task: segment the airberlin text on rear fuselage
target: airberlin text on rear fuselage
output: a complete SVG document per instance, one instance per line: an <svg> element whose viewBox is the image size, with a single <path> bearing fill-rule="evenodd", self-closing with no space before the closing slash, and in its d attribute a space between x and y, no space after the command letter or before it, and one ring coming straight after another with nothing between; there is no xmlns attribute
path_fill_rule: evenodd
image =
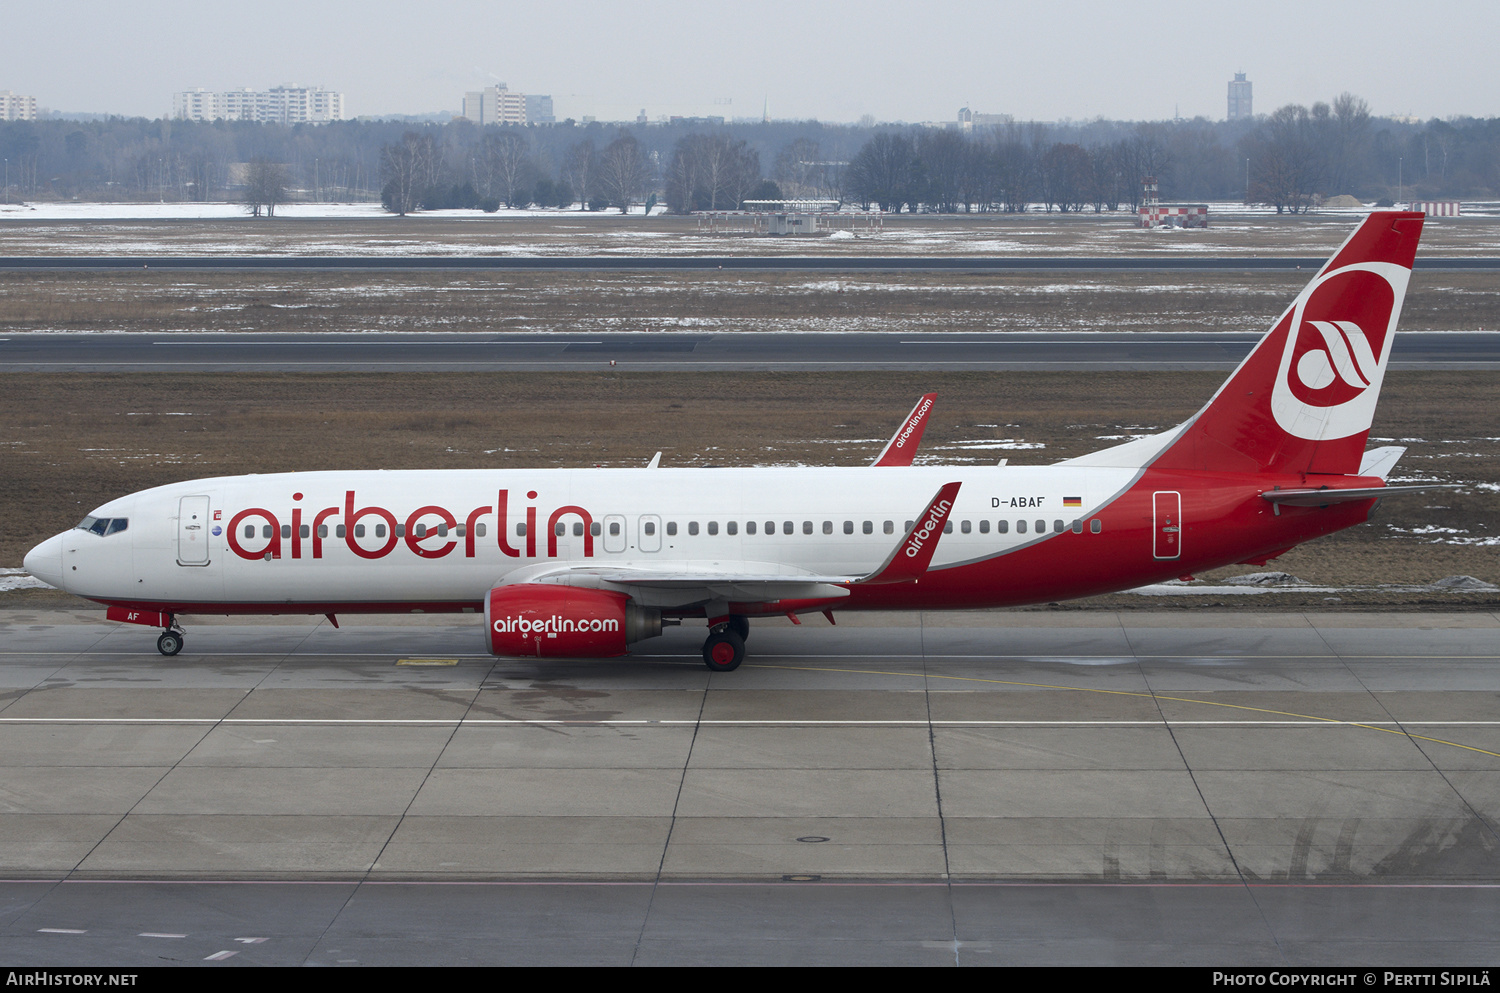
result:
<svg viewBox="0 0 1500 993"><path fill-rule="evenodd" d="M408 514L399 530L397 514L380 506L359 507L354 489L345 492L343 504L315 510L294 505L303 499L303 493L292 493L293 506L286 524L271 510L254 506L235 513L227 529L228 548L241 558L252 560L269 558L322 559L325 541L343 542L353 554L366 559L383 559L403 544L416 556L429 559L443 558L462 549L462 557L475 558L477 550L477 524L492 517L496 519L495 538L499 551L511 557L537 558L537 507L528 504L525 509L524 549L510 544L509 490L499 489L496 504L476 507L464 513L461 535L459 515L439 505L424 505ZM593 515L580 505L563 505L551 511L546 520L546 557L558 557L557 524L570 516L582 525L582 555L594 556ZM329 522L343 526L343 537L331 537L338 532L329 528ZM538 492L529 490L527 500L535 500ZM242 525L249 525L250 535L241 533Z"/></svg>

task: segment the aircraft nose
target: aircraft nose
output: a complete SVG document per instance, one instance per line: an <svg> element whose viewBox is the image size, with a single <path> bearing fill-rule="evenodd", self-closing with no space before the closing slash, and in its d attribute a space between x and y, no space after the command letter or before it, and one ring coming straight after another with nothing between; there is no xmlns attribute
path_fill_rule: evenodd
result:
<svg viewBox="0 0 1500 993"><path fill-rule="evenodd" d="M63 566L62 568L63 535L59 534L41 543L30 550L25 556L23 562L24 567L29 574L53 587L62 588Z"/></svg>

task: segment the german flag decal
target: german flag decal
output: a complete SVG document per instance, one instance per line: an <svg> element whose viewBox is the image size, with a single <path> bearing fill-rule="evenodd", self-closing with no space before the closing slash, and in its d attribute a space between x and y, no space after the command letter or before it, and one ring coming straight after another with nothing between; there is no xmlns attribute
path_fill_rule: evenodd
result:
<svg viewBox="0 0 1500 993"><path fill-rule="evenodd" d="M1082 504L1082 501L1080 497L1072 496L1065 496L1063 499L1063 504L1065 508L1081 508Z"/></svg>

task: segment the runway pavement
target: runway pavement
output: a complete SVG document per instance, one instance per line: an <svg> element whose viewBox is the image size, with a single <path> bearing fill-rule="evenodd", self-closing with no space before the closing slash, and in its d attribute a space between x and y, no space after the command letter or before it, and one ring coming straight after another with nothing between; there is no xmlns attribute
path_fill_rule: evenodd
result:
<svg viewBox="0 0 1500 993"><path fill-rule="evenodd" d="M756 624L740 671L711 675L695 657L702 630L675 629L628 660L536 663L486 657L475 619L428 617L250 622L187 618L187 649L174 660L156 656L150 629L105 623L100 612L0 610L0 878L0 959L27 964L202 962L301 964L555 963L1164 964L1492 963L1500 949L1500 713L1500 614L1025 612L858 616Z"/></svg>
<svg viewBox="0 0 1500 993"><path fill-rule="evenodd" d="M1008 333L986 334L817 333L601 333L579 334L310 333L97 334L59 333L12 333L0 338L0 372L195 371L199 372L296 371L595 371L611 367L635 371L1062 370L1226 370L1235 367L1263 335L1255 333ZM1500 369L1500 332L1440 333L1400 332L1392 347L1392 369Z"/></svg>

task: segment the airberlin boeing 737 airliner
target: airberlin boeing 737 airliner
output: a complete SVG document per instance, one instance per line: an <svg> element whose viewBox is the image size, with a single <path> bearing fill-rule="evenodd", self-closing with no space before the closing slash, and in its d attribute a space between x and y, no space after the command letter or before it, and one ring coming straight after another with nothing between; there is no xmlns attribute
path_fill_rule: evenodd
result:
<svg viewBox="0 0 1500 993"><path fill-rule="evenodd" d="M158 649L171 656L184 645L178 615L320 613L437 611L483 613L490 651L503 656L613 657L686 617L707 619L704 663L719 672L741 664L751 617L851 610L981 608L1056 600L1116 591L1233 563L1262 564L1300 543L1363 522L1381 496L1407 487L1384 486L1401 449L1364 450L1423 222L1421 213L1381 212L1369 216L1308 285L1205 407L1172 430L1050 466L913 467L910 458L933 398L925 396L873 466L854 468L625 469L308 472L212 478L159 487L113 500L25 556L26 569L45 582L108 606L108 618L161 627Z"/></svg>

